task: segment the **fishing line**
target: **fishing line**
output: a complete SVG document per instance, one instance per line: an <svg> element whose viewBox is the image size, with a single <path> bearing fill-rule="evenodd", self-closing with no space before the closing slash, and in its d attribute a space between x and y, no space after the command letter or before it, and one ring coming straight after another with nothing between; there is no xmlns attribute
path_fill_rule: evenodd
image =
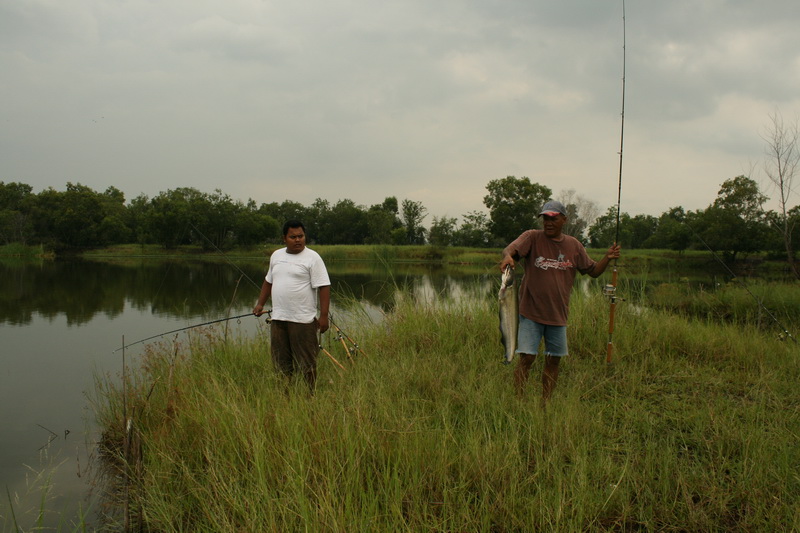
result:
<svg viewBox="0 0 800 533"><path fill-rule="evenodd" d="M240 272L256 289L260 291L261 287L251 278L237 265L231 261L229 259L225 253L212 241L207 237L195 226L190 221L189 225L218 252L228 264L232 266Z"/></svg>
<svg viewBox="0 0 800 533"><path fill-rule="evenodd" d="M714 259L718 261L738 284L751 296L758 305L775 323L782 331L785 336L789 338L797 344L797 340L787 329L759 299L749 289L724 262L688 222L684 221L684 225L688 226L694 235L709 251Z"/></svg>
<svg viewBox="0 0 800 533"><path fill-rule="evenodd" d="M163 287L169 273L172 268L173 264L172 262L168 262L167 270L166 271L156 292L154 299L158 297ZM179 238L177 242L180 242L182 238L188 231L188 224L185 226L180 238ZM151 305L151 313L155 310Z"/></svg>
<svg viewBox="0 0 800 533"><path fill-rule="evenodd" d="M36 425L50 433L47 443L40 447L38 450L39 452L48 446L55 440L58 438L58 434L38 423ZM67 430L65 430L65 438L66 440L66 435L70 432Z"/></svg>
<svg viewBox="0 0 800 533"><path fill-rule="evenodd" d="M618 191L616 217L615 237L614 244L618 244L619 240L623 167L624 131L625 109L626 79L626 25L625 2L622 0L623 41L622 95L621 112L620 141L619 156ZM617 261L616 257L613 261L612 279L611 283L606 285L603 291L605 296L609 298L610 303L608 336L606 354L606 364L611 363L613 350L613 336L615 325L615 312L617 300L616 294L618 273L617 266Z"/></svg>
<svg viewBox="0 0 800 533"><path fill-rule="evenodd" d="M138 344L160 337L174 333L177 333L186 330L231 320L238 319L250 316L254 316L252 312L250 312L245 314L209 321L157 334L125 345L113 351L112 354L129 347ZM264 313L270 316L271 310L269 310ZM272 319L268 317L266 320L268 322Z"/></svg>

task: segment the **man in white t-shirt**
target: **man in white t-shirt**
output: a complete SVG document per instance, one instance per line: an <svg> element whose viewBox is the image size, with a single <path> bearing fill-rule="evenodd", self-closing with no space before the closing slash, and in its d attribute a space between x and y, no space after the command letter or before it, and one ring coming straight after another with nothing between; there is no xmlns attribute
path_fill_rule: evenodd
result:
<svg viewBox="0 0 800 533"><path fill-rule="evenodd" d="M271 324L271 353L276 369L288 377L300 371L313 392L315 387L317 358L320 346L316 332L324 333L329 326L330 281L324 262L318 253L306 247L305 226L299 221L287 221L283 228L283 237L286 247L275 251L270 258L269 270L262 285L261 292L253 312L257 316L262 316L267 299L272 299ZM319 317L317 317L317 302L319 302Z"/></svg>

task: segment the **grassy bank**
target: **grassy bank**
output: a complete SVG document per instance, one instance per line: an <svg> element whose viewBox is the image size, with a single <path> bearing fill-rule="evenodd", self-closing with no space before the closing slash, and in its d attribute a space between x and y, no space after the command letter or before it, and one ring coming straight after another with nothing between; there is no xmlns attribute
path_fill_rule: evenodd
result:
<svg viewBox="0 0 800 533"><path fill-rule="evenodd" d="M427 245L404 246L384 245L324 245L310 244L312 248L320 253L327 263L346 262L420 263L462 265L490 265L499 263L501 248L438 247ZM82 251L80 257L107 260L148 257L157 258L251 259L267 261L270 254L283 245L272 244L249 247L237 247L221 252L217 250L205 250L198 246L181 246L174 249L166 249L158 245L127 244ZM727 274L725 267L721 266L710 252L698 250L679 252L664 250L638 249L624 251L619 264L629 272L638 273L650 271L673 272L696 271L700 273L711 271ZM772 278L790 278L788 266L784 260L767 260L765 254L755 254L729 265L738 276L768 276ZM606 249L589 249L588 254L597 260L605 253Z"/></svg>
<svg viewBox="0 0 800 533"><path fill-rule="evenodd" d="M340 325L365 351L350 358L331 333L323 344L347 369L341 370L322 354L318 392L310 397L299 384L286 394L268 362L266 334L253 339L225 340L211 330L186 337L180 346L153 346L123 386L117 378L99 381L96 401L109 464L133 480L127 500L130 523L145 522L151 531L488 531L720 530L783 531L800 529L800 448L796 445L800 427L800 359L795 345L778 341L751 325L717 326L624 305L618 306L614 363L604 364L608 305L601 298L577 293L573 296L570 357L564 361L556 395L546 411L539 407L539 381L533 378L525 398L515 397L510 384L511 368L502 364L494 301L477 297L466 303L440 302L434 306L406 300L380 325L360 320Z"/></svg>
<svg viewBox="0 0 800 533"><path fill-rule="evenodd" d="M689 317L700 318L717 322L732 323L754 324L770 330L786 328L795 336L800 323L800 286L796 282L780 283L749 280L746 284L735 280L708 289L693 287L688 283L664 283L653 286L648 292L646 299L647 304Z"/></svg>
<svg viewBox="0 0 800 533"><path fill-rule="evenodd" d="M0 245L0 259L6 260L21 259L25 260L38 259L53 259L56 255L51 251L47 250L41 245L36 245L30 246L16 243L12 243L13 244Z"/></svg>
<svg viewBox="0 0 800 533"><path fill-rule="evenodd" d="M449 247L419 246L365 245L311 245L312 248L320 253L327 262L348 261L374 261L391 263L398 262L437 262L470 264L475 263L498 262L500 249ZM183 246L173 249L166 249L157 245L136 245L130 244L85 251L80 254L87 258L132 257L188 257L205 256L211 258L222 255L233 258L248 258L268 260L270 254L284 245L275 244L250 247L238 247L222 252L215 250L204 250L198 246Z"/></svg>

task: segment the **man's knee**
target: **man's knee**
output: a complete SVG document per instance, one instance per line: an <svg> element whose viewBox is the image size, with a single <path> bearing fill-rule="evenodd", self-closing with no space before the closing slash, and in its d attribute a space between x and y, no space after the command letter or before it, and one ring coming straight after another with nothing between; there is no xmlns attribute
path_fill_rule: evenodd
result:
<svg viewBox="0 0 800 533"><path fill-rule="evenodd" d="M532 354L520 353L519 356L519 365L528 368L532 367L536 357L536 354Z"/></svg>
<svg viewBox="0 0 800 533"><path fill-rule="evenodd" d="M546 355L545 358L545 366L551 368L556 368L558 367L560 363L562 358L558 356Z"/></svg>

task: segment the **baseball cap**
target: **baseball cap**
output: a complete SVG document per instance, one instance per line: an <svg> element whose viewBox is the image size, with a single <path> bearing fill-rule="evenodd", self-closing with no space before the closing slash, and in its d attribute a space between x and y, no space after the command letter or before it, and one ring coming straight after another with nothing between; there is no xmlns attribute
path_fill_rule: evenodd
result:
<svg viewBox="0 0 800 533"><path fill-rule="evenodd" d="M562 203L554 200L550 200L544 204L540 213L539 212L539 216L546 215L551 216L555 216L559 214L566 216L566 209Z"/></svg>

